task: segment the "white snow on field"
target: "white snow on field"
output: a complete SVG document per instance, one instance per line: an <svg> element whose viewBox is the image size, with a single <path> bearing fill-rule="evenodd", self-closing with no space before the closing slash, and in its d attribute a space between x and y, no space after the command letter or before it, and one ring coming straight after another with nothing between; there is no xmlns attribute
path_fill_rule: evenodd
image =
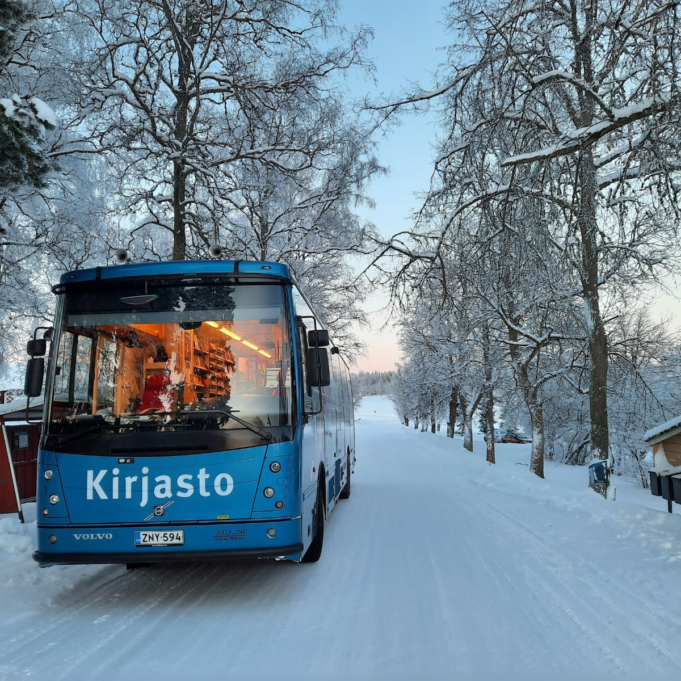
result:
<svg viewBox="0 0 681 681"><path fill-rule="evenodd" d="M462 442L401 426L387 398L365 397L357 415L357 467L350 500L342 501L328 522L322 561L311 566L277 562L167 565L128 572L122 567L56 567L40 570L29 560L36 527L5 516L0 519L0 679L119 679L382 678L512 679L670 678L681 671L681 515L669 515L648 492L617 480L617 501L605 501L586 487L586 470L547 463L546 481L528 474L529 446L497 445L497 466L485 463L483 442L476 440L474 454L462 449Z"/></svg>

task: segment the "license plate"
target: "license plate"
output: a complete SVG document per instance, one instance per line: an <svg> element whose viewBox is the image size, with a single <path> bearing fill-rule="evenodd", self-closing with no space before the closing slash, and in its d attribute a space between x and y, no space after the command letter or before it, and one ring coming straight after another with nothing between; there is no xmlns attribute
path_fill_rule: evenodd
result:
<svg viewBox="0 0 681 681"><path fill-rule="evenodd" d="M135 546L175 546L184 544L184 530L167 530L165 531L136 531L134 534Z"/></svg>

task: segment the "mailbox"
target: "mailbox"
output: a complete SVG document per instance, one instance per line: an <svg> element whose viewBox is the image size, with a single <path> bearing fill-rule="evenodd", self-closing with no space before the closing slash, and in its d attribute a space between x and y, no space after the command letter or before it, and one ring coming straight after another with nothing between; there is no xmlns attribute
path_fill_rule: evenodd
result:
<svg viewBox="0 0 681 681"><path fill-rule="evenodd" d="M677 503L681 503L681 475L677 475L670 478L672 485L672 492L673 498Z"/></svg>
<svg viewBox="0 0 681 681"><path fill-rule="evenodd" d="M589 465L589 485L596 490L602 493L603 489L607 486L608 462L604 460L600 460Z"/></svg>
<svg viewBox="0 0 681 681"><path fill-rule="evenodd" d="M649 471L650 483L651 494L655 496L661 496L661 488L660 477L657 473L653 471Z"/></svg>
<svg viewBox="0 0 681 681"><path fill-rule="evenodd" d="M674 501L674 491L672 483L672 476L668 475L663 475L665 476L660 476L660 482L661 496L668 501Z"/></svg>

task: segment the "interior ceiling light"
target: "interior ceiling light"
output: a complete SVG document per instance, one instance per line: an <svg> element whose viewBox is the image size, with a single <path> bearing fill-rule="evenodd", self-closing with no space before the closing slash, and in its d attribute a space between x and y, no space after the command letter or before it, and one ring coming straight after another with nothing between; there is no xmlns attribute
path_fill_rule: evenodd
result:
<svg viewBox="0 0 681 681"><path fill-rule="evenodd" d="M208 321L207 324L214 328L217 328L221 332L229 336L235 340L241 342L248 347L258 352L267 358L271 360L272 355L265 351L260 349L255 345L246 340L242 340L242 338L226 327L222 327L217 323L213 321Z"/></svg>
<svg viewBox="0 0 681 681"><path fill-rule="evenodd" d="M242 341L241 337L236 334L230 330L226 328L222 327L224 328L220 328L220 331L238 341Z"/></svg>

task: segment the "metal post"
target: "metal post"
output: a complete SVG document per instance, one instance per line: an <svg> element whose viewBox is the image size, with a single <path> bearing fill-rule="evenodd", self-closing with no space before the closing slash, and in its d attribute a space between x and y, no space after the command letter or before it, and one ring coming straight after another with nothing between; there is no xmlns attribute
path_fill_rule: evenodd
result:
<svg viewBox="0 0 681 681"><path fill-rule="evenodd" d="M14 466L9 445L7 431L4 419L0 419L8 462L11 473L16 500L18 507L18 513L21 523L25 523L22 507L15 474Z"/></svg>

